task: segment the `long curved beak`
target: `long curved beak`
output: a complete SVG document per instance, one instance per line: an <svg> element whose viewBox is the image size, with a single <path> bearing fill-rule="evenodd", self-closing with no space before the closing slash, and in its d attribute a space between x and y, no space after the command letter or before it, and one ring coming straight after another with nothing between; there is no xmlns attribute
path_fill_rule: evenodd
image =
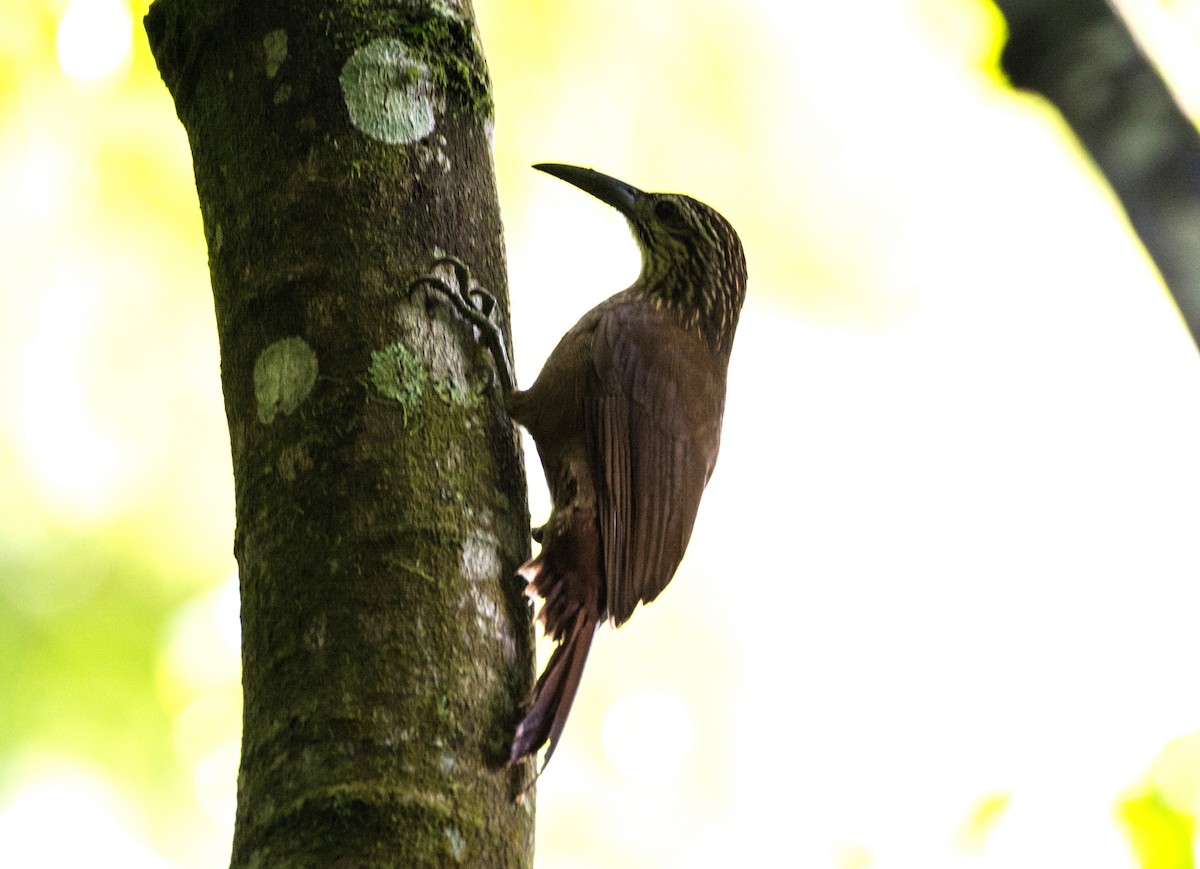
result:
<svg viewBox="0 0 1200 869"><path fill-rule="evenodd" d="M632 216L634 205L643 194L641 190L620 180L591 169L556 163L540 163L533 166L537 170L545 172L569 183L587 192L616 209L628 218Z"/></svg>

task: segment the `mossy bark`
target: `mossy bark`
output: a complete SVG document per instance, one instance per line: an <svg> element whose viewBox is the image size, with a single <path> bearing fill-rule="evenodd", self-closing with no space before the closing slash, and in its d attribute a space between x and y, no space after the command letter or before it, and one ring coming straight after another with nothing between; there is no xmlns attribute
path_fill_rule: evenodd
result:
<svg viewBox="0 0 1200 869"><path fill-rule="evenodd" d="M532 770L504 768L508 741L533 677L530 613L512 573L527 553L528 518L518 438L501 405L488 358L458 315L405 290L443 252L462 258L499 301L498 313L507 332L504 252L490 153L491 101L487 74L469 0L325 3L156 0L145 22L155 56L189 137L209 253L236 488L236 549L242 589L244 724L232 866L528 866L532 858L533 819L530 806L513 801Z"/></svg>

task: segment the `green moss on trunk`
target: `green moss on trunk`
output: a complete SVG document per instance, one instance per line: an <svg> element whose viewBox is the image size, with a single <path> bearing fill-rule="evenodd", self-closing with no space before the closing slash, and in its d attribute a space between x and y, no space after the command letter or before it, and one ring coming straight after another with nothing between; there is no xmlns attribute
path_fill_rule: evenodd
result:
<svg viewBox="0 0 1200 869"><path fill-rule="evenodd" d="M501 232L489 151L490 88L469 5L443 3L239 4L227 0L157 0L146 20L153 48L189 136L207 236L235 479L243 625L244 727L233 866L528 866L532 857L532 816L512 800L531 770L504 768L505 749L532 678L533 651L529 612L513 570L527 554L528 524L519 442L468 325L405 290L445 250L463 258L506 308Z"/></svg>

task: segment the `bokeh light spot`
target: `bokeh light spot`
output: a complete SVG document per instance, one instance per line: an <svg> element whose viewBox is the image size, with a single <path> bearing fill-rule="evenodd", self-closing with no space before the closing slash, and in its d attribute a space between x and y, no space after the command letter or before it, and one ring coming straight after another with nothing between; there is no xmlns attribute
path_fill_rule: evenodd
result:
<svg viewBox="0 0 1200 869"><path fill-rule="evenodd" d="M687 758L693 743L693 727L690 713L681 700L671 694L655 689L645 689L628 693L616 701L605 716L602 726L602 739L606 754L613 765L626 778L646 782L663 780L676 773Z"/></svg>
<svg viewBox="0 0 1200 869"><path fill-rule="evenodd" d="M171 630L164 657L164 663L171 679L193 690L197 690L237 683L240 676L240 645L237 641L238 633L231 622L237 617L235 590L231 595L232 580L185 606L177 616Z"/></svg>
<svg viewBox="0 0 1200 869"><path fill-rule="evenodd" d="M34 325L20 353L18 370L22 373L15 395L17 443L27 466L37 480L43 497L63 515L86 521L99 521L108 515L131 479L130 473L135 464L129 445L123 443L97 419L90 382L94 314L102 303L103 289L83 267L63 266L44 283Z"/></svg>
<svg viewBox="0 0 1200 869"><path fill-rule="evenodd" d="M47 224L59 219L60 211L76 192L81 182L76 176L77 168L70 150L48 132L27 130L24 135L9 137L0 153L0 200L6 203L5 224L11 226L11 231Z"/></svg>
<svg viewBox="0 0 1200 869"><path fill-rule="evenodd" d="M240 751L239 742L232 740L223 740L199 758L193 768L193 783L197 801L206 817L215 824L232 832L236 808L236 786Z"/></svg>
<svg viewBox="0 0 1200 869"><path fill-rule="evenodd" d="M4 864L28 868L107 865L139 869L170 869L171 865L125 826L120 817L121 809L115 797L96 781L77 772L44 778L17 789L11 801L0 810L0 841L4 842ZM71 834L63 835L65 819Z"/></svg>
<svg viewBox="0 0 1200 869"><path fill-rule="evenodd" d="M65 11L60 21L57 36L57 54L62 71L72 80L83 83L95 82L127 69L132 49L132 18L128 5L120 0L73 0Z"/></svg>

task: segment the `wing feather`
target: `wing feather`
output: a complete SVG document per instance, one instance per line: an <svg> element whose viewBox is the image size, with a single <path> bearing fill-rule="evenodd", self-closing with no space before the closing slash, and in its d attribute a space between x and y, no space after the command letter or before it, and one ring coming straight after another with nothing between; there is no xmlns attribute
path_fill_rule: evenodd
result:
<svg viewBox="0 0 1200 869"><path fill-rule="evenodd" d="M687 547L702 493L717 456L724 399L724 379L698 335L686 332L666 313L644 304L613 306L599 318L592 349L593 372L599 387L584 409L592 467L597 469L596 482L609 615L617 625L629 618L638 603L652 601L670 581Z"/></svg>

